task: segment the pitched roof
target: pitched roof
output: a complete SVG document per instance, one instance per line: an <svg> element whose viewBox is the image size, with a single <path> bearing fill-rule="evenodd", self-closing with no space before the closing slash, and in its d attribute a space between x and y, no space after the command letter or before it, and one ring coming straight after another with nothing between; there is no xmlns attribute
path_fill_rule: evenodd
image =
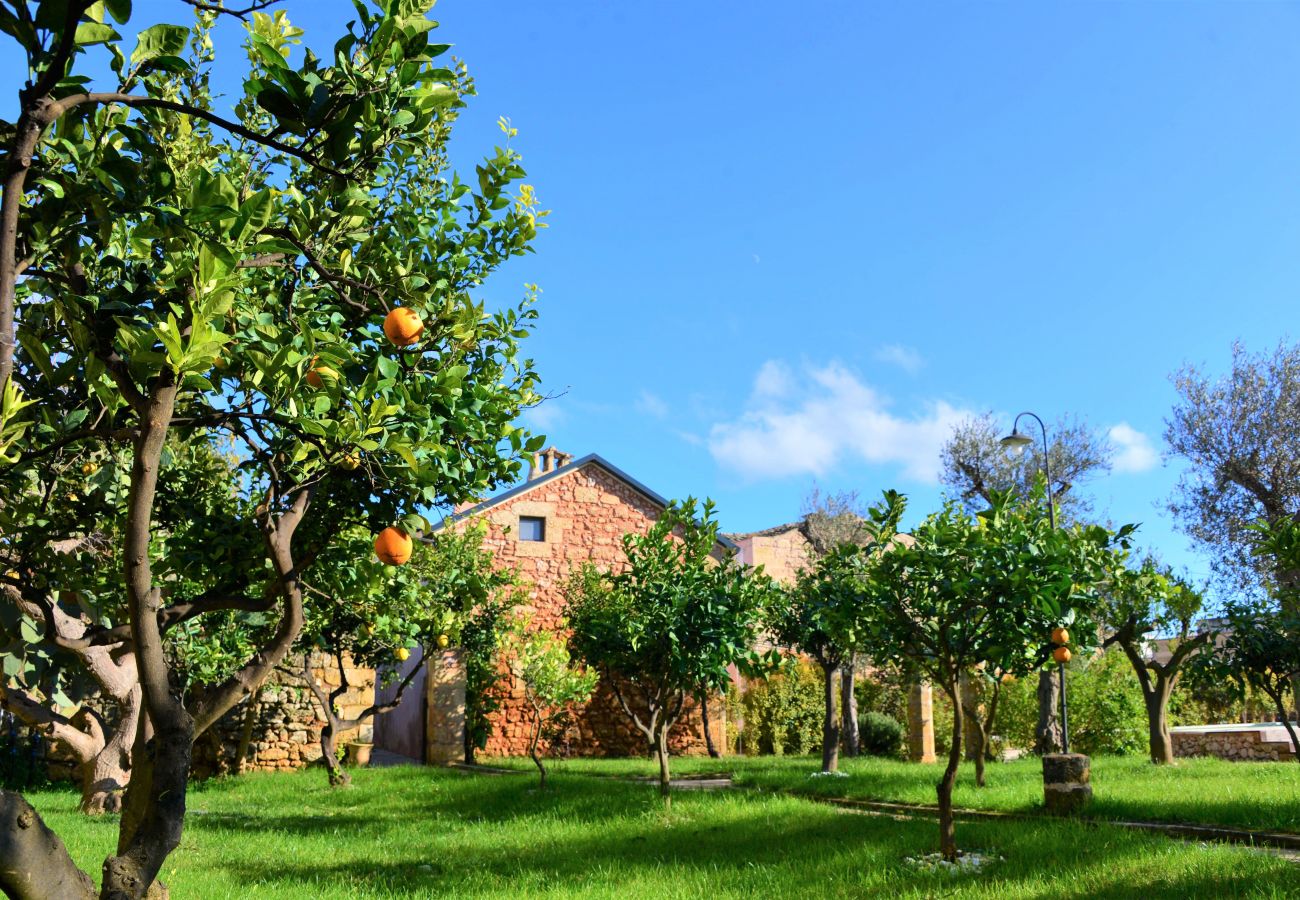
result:
<svg viewBox="0 0 1300 900"><path fill-rule="evenodd" d="M592 453L537 477L527 480L504 492L463 511L448 516L431 530L436 531L448 523L454 523L479 515L504 502L517 498L550 481L574 472L589 464L598 466L661 508L666 508L670 501L632 477L597 454ZM733 552L740 548L727 536L720 534L716 543Z"/></svg>
<svg viewBox="0 0 1300 900"><path fill-rule="evenodd" d="M773 536L786 533L793 530L802 530L804 525L803 520L770 527L756 531L744 533L728 533L726 536L733 540L741 540L753 537L762 537Z"/></svg>

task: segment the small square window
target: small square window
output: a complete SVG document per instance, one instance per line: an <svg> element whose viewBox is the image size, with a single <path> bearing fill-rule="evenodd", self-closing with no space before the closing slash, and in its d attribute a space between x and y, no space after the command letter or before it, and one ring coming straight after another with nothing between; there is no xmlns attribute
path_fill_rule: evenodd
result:
<svg viewBox="0 0 1300 900"><path fill-rule="evenodd" d="M519 523L519 541L540 542L545 541L545 517L520 516Z"/></svg>

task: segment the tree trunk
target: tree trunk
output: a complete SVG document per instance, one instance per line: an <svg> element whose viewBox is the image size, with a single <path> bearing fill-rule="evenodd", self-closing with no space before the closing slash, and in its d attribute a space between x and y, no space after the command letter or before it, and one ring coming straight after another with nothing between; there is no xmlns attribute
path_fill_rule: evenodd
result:
<svg viewBox="0 0 1300 900"><path fill-rule="evenodd" d="M1039 715L1034 752L1040 755L1061 752L1063 743L1061 726L1059 718L1059 682L1055 671L1045 668L1040 671L1037 693L1039 708Z"/></svg>
<svg viewBox="0 0 1300 900"><path fill-rule="evenodd" d="M958 854L955 838L955 826L952 805L952 796L962 752L963 713L960 687L955 681L947 686L947 692L952 703L953 719L951 745L946 768L937 786L937 795L939 810L940 850L944 858L949 861L956 861Z"/></svg>
<svg viewBox="0 0 1300 900"><path fill-rule="evenodd" d="M39 815L19 794L0 790L0 891L13 900L88 900L96 894L91 879L77 867L60 839L45 824Z"/></svg>
<svg viewBox="0 0 1300 900"><path fill-rule="evenodd" d="M343 787L350 785L351 777L338 760L338 751L335 739L335 730L333 722L328 722L321 730L320 743L322 751L322 760L327 770L330 787Z"/></svg>
<svg viewBox="0 0 1300 900"><path fill-rule="evenodd" d="M1168 723L1167 708L1172 686L1172 680L1158 676L1152 690L1144 692L1144 701L1148 717L1149 731L1149 748L1151 761L1156 764L1173 764L1175 760Z"/></svg>
<svg viewBox="0 0 1300 900"><path fill-rule="evenodd" d="M655 740L655 751L659 767L659 790L666 809L671 808L671 796L670 791L671 785L668 750L668 727L662 725Z"/></svg>
<svg viewBox="0 0 1300 900"><path fill-rule="evenodd" d="M851 758L858 756L860 751L860 737L858 719L858 708L855 691L856 659L851 656L845 664L841 672L841 729L845 755Z"/></svg>
<svg viewBox="0 0 1300 900"><path fill-rule="evenodd" d="M116 729L101 751L82 768L82 797L80 808L82 812L93 815L121 811L122 797L130 777L132 754L143 704L142 689L136 684L119 703L120 714Z"/></svg>
<svg viewBox="0 0 1300 900"><path fill-rule="evenodd" d="M823 665L824 679L824 716L822 766L822 772L834 772L838 770L838 763L840 732L835 706L835 692L834 677L837 670L835 666Z"/></svg>
<svg viewBox="0 0 1300 900"><path fill-rule="evenodd" d="M708 692L703 690L697 693L697 702L701 711L702 726L708 755L712 758L721 758L712 736L708 706Z"/></svg>
<svg viewBox="0 0 1300 900"><path fill-rule="evenodd" d="M960 677L960 688L963 698L964 722L965 760L973 762L984 749L981 736L978 732L980 724L979 706L980 692L977 677L966 671Z"/></svg>
<svg viewBox="0 0 1300 900"><path fill-rule="evenodd" d="M242 774L245 766L253 732L260 713L262 692L259 691L250 696L243 723L234 764L234 774L237 776Z"/></svg>

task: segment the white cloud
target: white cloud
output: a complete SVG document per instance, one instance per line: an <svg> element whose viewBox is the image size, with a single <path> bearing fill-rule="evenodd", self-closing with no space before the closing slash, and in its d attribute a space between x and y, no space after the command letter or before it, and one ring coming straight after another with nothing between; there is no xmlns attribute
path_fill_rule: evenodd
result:
<svg viewBox="0 0 1300 900"><path fill-rule="evenodd" d="M915 374L924 366L925 361L921 354L916 349L899 344L889 344L881 347L876 350L874 357L877 361L897 366L909 374Z"/></svg>
<svg viewBox="0 0 1300 900"><path fill-rule="evenodd" d="M890 412L888 400L839 363L807 368L798 375L780 361L768 361L757 372L753 392L744 412L734 421L714 424L709 434L709 448L715 460L749 479L776 478L801 474L824 475L845 460L901 465L903 477L926 483L937 483L940 466L940 450L955 424L972 414L941 401L929 403L919 413L904 417Z"/></svg>
<svg viewBox="0 0 1300 900"><path fill-rule="evenodd" d="M654 393L643 389L635 405L637 410L659 419L666 419L669 413L669 408L666 402Z"/></svg>
<svg viewBox="0 0 1300 900"><path fill-rule="evenodd" d="M1117 451L1111 461L1113 470L1120 473L1141 473L1155 468L1159 462L1159 457L1149 437L1124 421L1109 428L1108 436Z"/></svg>
<svg viewBox="0 0 1300 900"><path fill-rule="evenodd" d="M565 409L553 400L546 400L538 405L528 408L522 412L521 417L528 428L532 430L545 433L563 423L568 418Z"/></svg>

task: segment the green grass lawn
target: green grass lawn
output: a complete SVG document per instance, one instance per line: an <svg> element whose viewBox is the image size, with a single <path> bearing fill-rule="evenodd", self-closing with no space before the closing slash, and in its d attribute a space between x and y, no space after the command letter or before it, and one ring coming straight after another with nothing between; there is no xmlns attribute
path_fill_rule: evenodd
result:
<svg viewBox="0 0 1300 900"><path fill-rule="evenodd" d="M1300 895L1300 866L1248 849L1208 846L1073 822L959 824L959 844L992 851L1006 858L989 871L963 875L919 872L906 865L905 856L934 849L935 823L857 814L791 797L744 791L680 792L666 813L651 786L561 774L547 792L537 792L534 778L487 776L412 767L357 771L353 788L331 791L321 772L252 775L197 786L191 793L184 841L163 872L175 898L584 897L913 897L1052 898L1086 896L1111 898L1284 897ZM117 836L115 820L87 820L75 812L76 796L52 790L31 797L83 866L95 872Z"/></svg>
<svg viewBox="0 0 1300 900"><path fill-rule="evenodd" d="M1094 818L1209 824L1300 833L1300 766L1292 762L1236 763L1206 758L1180 760L1175 766L1154 766L1142 757L1096 757L1092 762L1094 802L1089 815ZM718 761L704 757L686 757L672 760L673 775L731 772L738 785L826 796L930 804L936 803L935 786L943 768L870 757L840 760L847 778L808 778L821 767L819 757L727 757ZM966 807L1019 812L1038 812L1042 805L1041 763L1036 757L987 766L987 788L976 788L972 764L963 765L954 796L955 805ZM573 773L657 775L657 765L649 759L578 759L556 762L556 770ZM519 768L532 767L530 760L486 760L485 762Z"/></svg>

